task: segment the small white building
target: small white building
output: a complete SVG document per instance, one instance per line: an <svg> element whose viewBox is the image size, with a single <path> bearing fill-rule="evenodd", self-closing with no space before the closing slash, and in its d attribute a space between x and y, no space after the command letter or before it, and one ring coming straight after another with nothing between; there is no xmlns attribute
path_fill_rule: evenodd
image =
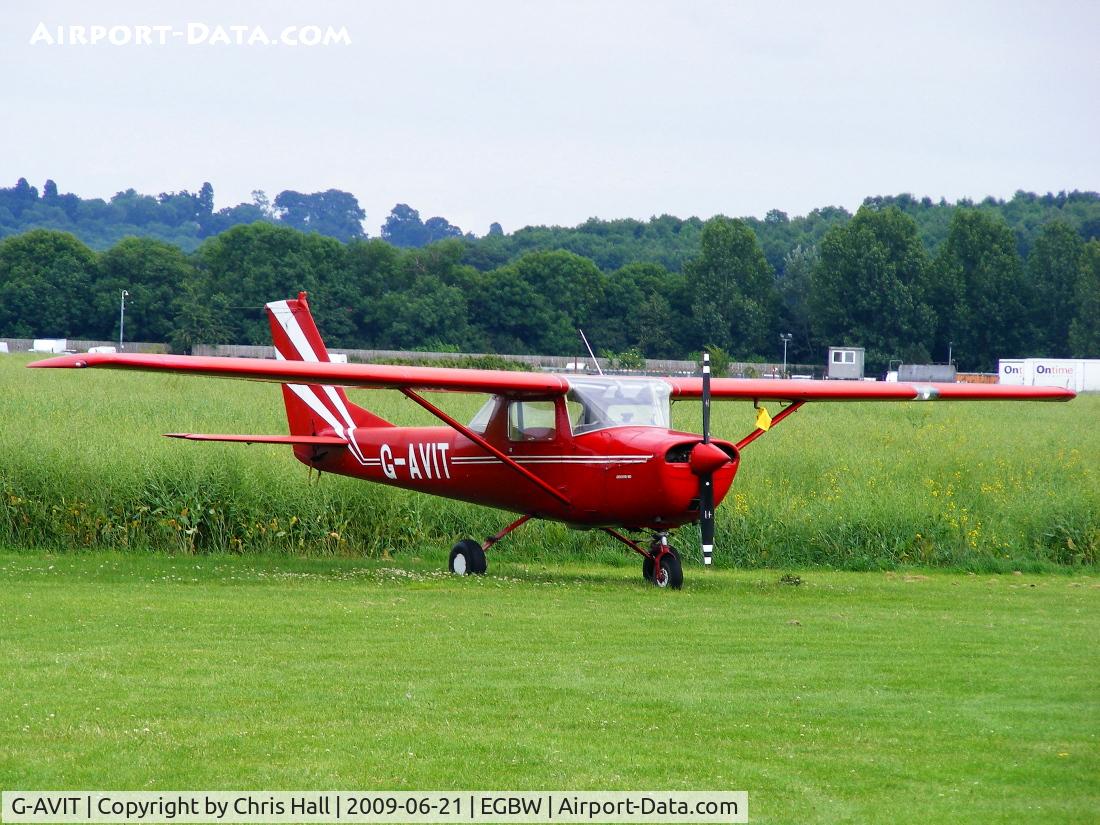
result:
<svg viewBox="0 0 1100 825"><path fill-rule="evenodd" d="M862 380L864 376L864 361L865 353L863 348L853 347L830 347L828 351L828 357L826 369L826 378L833 379Z"/></svg>

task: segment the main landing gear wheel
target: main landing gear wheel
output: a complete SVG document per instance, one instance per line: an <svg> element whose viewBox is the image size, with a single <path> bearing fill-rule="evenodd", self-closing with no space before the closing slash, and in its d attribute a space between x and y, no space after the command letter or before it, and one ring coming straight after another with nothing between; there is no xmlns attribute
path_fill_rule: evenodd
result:
<svg viewBox="0 0 1100 825"><path fill-rule="evenodd" d="M449 561L449 568L451 572L460 575L484 575L487 569L487 564L484 551L478 542L468 539L464 539L455 544L450 554Z"/></svg>
<svg viewBox="0 0 1100 825"><path fill-rule="evenodd" d="M681 562L677 553L673 548L669 547L667 552L660 557L660 567L658 571L655 558L643 557L643 578L661 588L681 589L683 584L683 574Z"/></svg>

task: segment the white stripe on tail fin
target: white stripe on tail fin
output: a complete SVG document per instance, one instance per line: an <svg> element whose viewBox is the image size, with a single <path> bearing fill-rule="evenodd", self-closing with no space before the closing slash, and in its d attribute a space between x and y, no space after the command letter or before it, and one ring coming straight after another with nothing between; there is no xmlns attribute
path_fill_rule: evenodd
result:
<svg viewBox="0 0 1100 825"><path fill-rule="evenodd" d="M290 432L294 435L318 435L329 429L350 441L353 452L357 451L353 435L354 428L361 427L393 426L388 422L351 402L342 387L296 384L283 384L283 392ZM296 299L266 303L277 359L291 361L329 362L330 358L309 310L306 293L302 291Z"/></svg>

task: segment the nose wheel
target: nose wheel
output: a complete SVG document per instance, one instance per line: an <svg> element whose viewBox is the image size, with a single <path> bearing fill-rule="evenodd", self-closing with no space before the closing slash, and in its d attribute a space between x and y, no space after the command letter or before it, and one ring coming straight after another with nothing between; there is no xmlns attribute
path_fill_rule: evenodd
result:
<svg viewBox="0 0 1100 825"><path fill-rule="evenodd" d="M681 562L678 553L668 542L668 534L663 532L655 534L647 549L612 528L604 527L603 531L623 543L643 557L642 570L644 579L660 588L681 589L683 584L683 574Z"/></svg>
<svg viewBox="0 0 1100 825"><path fill-rule="evenodd" d="M661 588L681 589L683 584L683 573L681 561L676 550L668 544L667 535L659 535L654 538L650 545L650 555L643 556L642 569L644 579Z"/></svg>
<svg viewBox="0 0 1100 825"><path fill-rule="evenodd" d="M654 582L658 587L676 589L681 589L683 584L683 575L681 562L677 554L671 550L660 558L657 564Z"/></svg>
<svg viewBox="0 0 1100 825"><path fill-rule="evenodd" d="M681 589L683 584L683 576L682 565L676 552L670 548L668 552L658 561L648 558L643 558L643 576L646 580L657 586L662 588Z"/></svg>

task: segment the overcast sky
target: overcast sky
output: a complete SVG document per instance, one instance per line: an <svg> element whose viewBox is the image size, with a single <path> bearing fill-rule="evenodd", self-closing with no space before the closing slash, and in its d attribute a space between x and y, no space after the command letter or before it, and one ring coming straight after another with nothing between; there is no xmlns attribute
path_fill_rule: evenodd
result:
<svg viewBox="0 0 1100 825"><path fill-rule="evenodd" d="M149 194L214 184L217 209L250 199L250 191L346 189L367 210L366 230L374 236L394 203L402 202L482 235L494 220L510 231L528 224L574 225L590 217L756 215L776 207L794 215L829 204L855 209L866 195L906 192L934 197L1010 197L1015 190L1100 189L1100 2L756 2L393 2L38 2L0 4L1 186L23 176L39 188L47 177L83 197L106 197L128 186ZM274 41L288 25L345 28L352 43L313 47L186 44L187 24L260 27ZM31 45L40 22L56 35L57 26L172 26L167 45Z"/></svg>

